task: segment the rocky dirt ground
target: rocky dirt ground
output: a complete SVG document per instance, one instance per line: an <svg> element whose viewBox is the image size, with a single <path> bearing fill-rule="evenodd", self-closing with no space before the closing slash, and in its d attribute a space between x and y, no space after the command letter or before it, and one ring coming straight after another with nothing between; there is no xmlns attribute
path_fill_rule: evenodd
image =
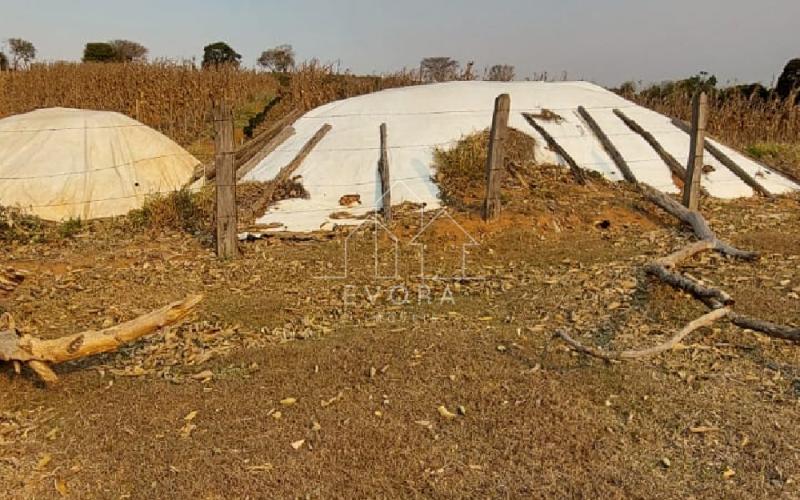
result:
<svg viewBox="0 0 800 500"><path fill-rule="evenodd" d="M658 344L704 311L697 302L644 276L643 265L692 241L688 232L626 188L594 181L590 187L575 187L564 172L552 171L526 188L511 189L502 220L487 226L468 208L436 223L423 241L428 272L458 270L466 231L480 246L469 246L465 269L473 280L422 282L419 277L420 247L408 244L424 222L410 210L391 228L399 238L398 278L375 280L372 234L308 242L264 240L243 244L241 260L222 264L200 240L180 232L132 232L115 225L85 226L77 235L45 243L5 244L0 264L30 272L21 287L0 300L24 332L49 337L112 325L200 291L207 297L187 321L114 353L56 367L62 384L45 389L29 371L17 376L9 365L0 367L0 487L8 498L44 498L483 497L604 496L612 498L797 498L800 494L800 348L722 323L694 334L681 349L641 362L609 364L573 353L552 334L562 327L584 343L616 349ZM737 299L738 310L780 322L800 325L800 197L790 196L772 200L705 201L704 212L720 235L741 246L765 253L759 263L737 262L710 254L691 262L686 272L727 290ZM380 274L393 266L392 242L378 237ZM323 279L342 275L345 240L351 257L347 279Z"/></svg>

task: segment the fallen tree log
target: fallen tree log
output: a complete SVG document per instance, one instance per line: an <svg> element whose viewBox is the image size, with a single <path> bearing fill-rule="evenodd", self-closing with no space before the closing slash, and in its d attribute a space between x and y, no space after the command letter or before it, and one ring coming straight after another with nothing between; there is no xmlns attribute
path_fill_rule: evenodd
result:
<svg viewBox="0 0 800 500"><path fill-rule="evenodd" d="M698 212L689 210L667 195L647 185L639 183L635 186L643 196L670 214L691 227L699 240L665 257L648 264L645 268L646 273L677 289L687 292L710 308L711 312L694 321L665 343L650 349L612 352L586 346L575 340L562 330L557 331L556 335L566 342L575 351L594 357L610 361L632 360L660 354L677 346L683 338L700 328L721 319L726 318L733 324L743 329L758 332L773 338L800 343L800 328L786 325L782 325L736 313L731 308L735 301L728 293L722 290L706 286L673 270L683 262L703 252L712 250L731 257L746 260L756 260L761 255L757 252L741 250L719 239L703 216Z"/></svg>
<svg viewBox="0 0 800 500"><path fill-rule="evenodd" d="M639 189L646 198L667 212L691 227L698 239L707 241L713 243L714 250L729 256L746 260L755 260L759 258L760 254L756 252L740 250L718 239L708 223L699 212L691 211L676 201L666 194L644 184L639 184Z"/></svg>
<svg viewBox="0 0 800 500"><path fill-rule="evenodd" d="M584 354L609 361L632 360L656 355L672 349L679 344L681 340L694 331L715 321L725 318L738 327L763 334L777 339L800 343L800 328L792 326L782 325L736 313L731 308L735 301L728 293L722 290L705 286L672 270L682 262L704 251L711 250L720 251L718 240L702 240L689 245L667 257L655 261L644 268L647 273L656 277L666 284L690 294L710 308L711 312L691 323L674 337L665 343L650 349L622 351L607 351L586 346L575 340L562 330L557 331L556 335L566 342L573 349Z"/></svg>
<svg viewBox="0 0 800 500"><path fill-rule="evenodd" d="M731 305L735 302L730 295L723 291L713 288L706 287L691 279L676 272L669 271L665 266L654 263L646 266L645 271L649 274L659 278L661 281L690 294L701 301L705 302L711 299L715 300L722 305Z"/></svg>
<svg viewBox="0 0 800 500"><path fill-rule="evenodd" d="M732 313L730 318L733 324L741 328L761 333L774 338L800 343L800 327L796 327L781 325L736 313Z"/></svg>
<svg viewBox="0 0 800 500"><path fill-rule="evenodd" d="M28 364L45 382L51 383L59 380L49 365L70 361L93 355L114 351L123 345L129 343L179 321L189 314L202 299L203 295L192 295L183 300L116 326L98 331L91 330L55 339L47 340L27 335L20 336L16 330L13 319L9 314L4 315L4 321L0 322L0 361Z"/></svg>

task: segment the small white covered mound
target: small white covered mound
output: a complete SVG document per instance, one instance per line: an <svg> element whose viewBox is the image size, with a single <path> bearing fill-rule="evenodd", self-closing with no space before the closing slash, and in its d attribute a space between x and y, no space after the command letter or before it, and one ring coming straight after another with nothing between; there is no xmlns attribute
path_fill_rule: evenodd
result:
<svg viewBox="0 0 800 500"><path fill-rule="evenodd" d="M266 181L274 178L283 167L289 164L310 138L327 122L333 128L307 157L295 173L311 196L307 199L285 200L273 207L258 223L283 226L279 229L302 232L330 228L335 224L358 223L352 220L332 219L330 214L346 210L339 204L340 197L360 194L361 206L347 209L354 216L380 208L382 198L377 166L380 155L379 124L387 123L393 205L408 201L426 203L429 208L439 206L438 189L431 179L434 147L452 147L464 136L490 127L495 98L504 92L511 95L511 126L534 137L537 143L536 158L541 162L564 164L564 160L547 148L545 141L525 119L522 113L541 114L546 108L564 120L536 120L583 168L598 171L610 180L623 180L622 174L576 109L583 105L620 152L639 181L670 193L678 191L669 168L649 144L613 113L617 108L653 135L684 166L689 160L689 136L673 124L669 118L630 102L601 87L583 82L548 83L544 82L454 82L394 89L332 103L311 111L295 123L296 134L280 146L247 175L246 180ZM703 175L703 185L711 195L724 198L753 196L752 189L710 155L706 155L706 163L714 168ZM799 188L794 183L730 149L715 143L726 154L771 193L777 194Z"/></svg>
<svg viewBox="0 0 800 500"><path fill-rule="evenodd" d="M72 218L89 219L121 215L142 206L145 196L177 190L190 180L198 161L180 146L162 134L124 115L117 113L58 108L38 110L0 120L0 205L19 208L44 219L58 221Z"/></svg>

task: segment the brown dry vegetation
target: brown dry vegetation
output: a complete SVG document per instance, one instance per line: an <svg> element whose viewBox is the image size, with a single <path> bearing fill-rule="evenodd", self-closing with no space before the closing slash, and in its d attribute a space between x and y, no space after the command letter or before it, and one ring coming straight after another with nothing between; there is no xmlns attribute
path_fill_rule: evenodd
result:
<svg viewBox="0 0 800 500"><path fill-rule="evenodd" d="M289 76L286 92L293 107L304 110L309 110L330 102L397 87L414 85L419 83L416 73L409 71L400 71L395 73L378 76L360 76L347 73L341 73L331 64L325 64L313 60L302 64Z"/></svg>
<svg viewBox="0 0 800 500"><path fill-rule="evenodd" d="M759 142L796 142L800 136L800 106L795 105L793 99L782 100L778 98L762 99L755 95L751 99L739 92L723 92L717 91L709 93L709 118L708 129L712 135L734 146L743 147ZM676 91L666 95L651 97L645 94L638 95L633 99L638 103L663 114L687 121L691 119L692 94Z"/></svg>
<svg viewBox="0 0 800 500"><path fill-rule="evenodd" d="M235 114L238 141L243 140L243 129L248 128L251 134L261 126L266 127L294 109L308 110L329 102L390 88L419 83L415 73L405 71L379 76L359 76L340 71L333 65L312 60L302 64L291 74L275 74L226 66L199 69L192 64L163 61L151 63L68 63L34 64L30 69L16 72L0 72L0 118L45 107L66 107L120 112L136 119L160 131L185 147L203 162L211 162L213 155L210 119L214 100L224 98L229 102Z"/></svg>
<svg viewBox="0 0 800 500"><path fill-rule="evenodd" d="M800 138L800 106L796 105L794 95L785 100L773 95L764 98L756 93L749 97L737 89L709 91L709 117L708 130L716 138L756 158L783 169L800 178L800 157L797 152L797 143ZM687 121L691 119L692 94L689 90L675 89L665 93L644 91L636 94L630 93L624 96L644 106L666 115Z"/></svg>
<svg viewBox="0 0 800 500"><path fill-rule="evenodd" d="M152 63L109 64L105 63L68 63L36 64L26 71L0 73L0 117L46 107L68 107L122 112L164 133L183 145L187 145L210 132L209 121L213 100L225 97L237 111L260 101L262 109L277 90L277 83L269 74L226 67L199 70L191 64L158 62Z"/></svg>
<svg viewBox="0 0 800 500"><path fill-rule="evenodd" d="M489 139L489 130L465 136L451 148L437 148L434 152L435 179L440 188L441 198L449 206L461 209L468 208L479 211L485 192L485 168ZM535 141L531 136L511 128L506 144L505 164L507 171L505 188L514 183L514 172L523 173L532 168L537 167L535 156Z"/></svg>

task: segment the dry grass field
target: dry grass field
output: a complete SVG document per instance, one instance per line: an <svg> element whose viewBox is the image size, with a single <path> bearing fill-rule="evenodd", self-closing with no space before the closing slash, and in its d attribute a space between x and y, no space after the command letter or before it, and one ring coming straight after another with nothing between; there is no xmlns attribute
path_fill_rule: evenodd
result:
<svg viewBox="0 0 800 500"><path fill-rule="evenodd" d="M605 496L615 498L793 498L800 494L800 435L795 424L800 402L800 348L725 324L695 333L681 349L641 362L609 364L574 354L552 334L564 327L586 343L618 349L658 344L701 311L696 302L646 277L641 266L691 239L682 228L626 187L594 180L592 186L577 186L564 169L544 168L529 173L527 189L509 180L504 218L492 225L479 221L466 191L455 219L481 243L468 257L469 270L483 280L433 285L429 299L419 299L415 248L401 247L402 280L377 283L371 278L371 236L358 244L348 281L318 279L340 264L343 239L321 242L260 241L244 245L242 260L222 264L199 238L169 227L133 231L125 219L84 224L67 236L54 234L45 242L9 242L1 264L31 271L27 280L0 304L16 316L22 331L48 337L122 321L193 292L207 297L189 321L114 353L60 366L61 385L48 389L5 366L0 374L0 480L12 498L42 498L62 494L74 498L165 497L432 497ZM724 238L764 253L759 263L742 263L710 255L688 264L692 275L731 290L741 310L787 323L799 324L800 198L791 196L772 201L705 202L706 213ZM436 227L430 237L428 262L447 263L462 243L450 227ZM420 219L400 211L394 229L404 242L419 229ZM409 290L410 299L398 301L389 290L397 285Z"/></svg>

